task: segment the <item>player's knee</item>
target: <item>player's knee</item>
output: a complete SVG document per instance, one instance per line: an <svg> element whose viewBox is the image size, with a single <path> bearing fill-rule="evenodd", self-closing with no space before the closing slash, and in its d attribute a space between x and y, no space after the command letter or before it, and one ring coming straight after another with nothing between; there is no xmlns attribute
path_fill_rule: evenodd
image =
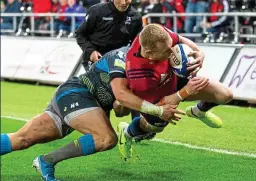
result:
<svg viewBox="0 0 256 181"><path fill-rule="evenodd" d="M113 132L107 132L109 133L95 136L97 141L97 151L103 151L111 149L115 147L117 143L117 139L118 141L116 134Z"/></svg>
<svg viewBox="0 0 256 181"><path fill-rule="evenodd" d="M13 145L16 151L17 150L21 150L26 149L32 146L33 144L33 140L27 136L25 135L19 135L15 136L15 143L17 144Z"/></svg>
<svg viewBox="0 0 256 181"><path fill-rule="evenodd" d="M226 103L230 102L233 98L233 93L231 89L227 89L225 99L225 103Z"/></svg>
<svg viewBox="0 0 256 181"><path fill-rule="evenodd" d="M118 139L115 133L112 133L106 136L105 137L104 144L105 142L105 149L108 150L106 149L111 149L115 147L117 145Z"/></svg>
<svg viewBox="0 0 256 181"><path fill-rule="evenodd" d="M230 89L226 88L221 97L222 98L220 98L218 103L221 104L225 104L229 102L233 99L233 93Z"/></svg>

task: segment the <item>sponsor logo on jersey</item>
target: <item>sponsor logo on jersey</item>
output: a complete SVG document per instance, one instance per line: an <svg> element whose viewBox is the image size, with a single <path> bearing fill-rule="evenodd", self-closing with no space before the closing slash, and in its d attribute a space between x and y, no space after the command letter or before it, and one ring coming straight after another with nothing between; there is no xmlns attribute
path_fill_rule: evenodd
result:
<svg viewBox="0 0 256 181"><path fill-rule="evenodd" d="M131 24L131 17L127 16L125 23L126 24Z"/></svg>
<svg viewBox="0 0 256 181"><path fill-rule="evenodd" d="M125 69L125 62L120 59L115 59L115 61L114 66L118 67L122 67L120 68Z"/></svg>

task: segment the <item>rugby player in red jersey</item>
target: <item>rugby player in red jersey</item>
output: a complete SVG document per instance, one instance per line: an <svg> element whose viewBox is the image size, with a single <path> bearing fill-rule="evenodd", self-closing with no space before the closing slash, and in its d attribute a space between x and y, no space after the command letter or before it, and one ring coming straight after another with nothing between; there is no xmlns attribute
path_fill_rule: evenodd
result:
<svg viewBox="0 0 256 181"><path fill-rule="evenodd" d="M169 59L173 56L172 51L172 47L179 43L183 43L188 45L194 50L192 53L196 60L193 64L188 65L188 71L194 74L198 71L198 67L201 67L203 62L204 56L196 44L189 40L168 30L164 27L156 24L151 24L146 26L135 40L126 55L126 72L128 83L130 88L136 95L145 100L152 103L171 104L176 108L179 103L183 100L200 100L199 104L187 108L186 111L187 116L197 118L210 127L217 128L223 127L221 119L208 110L220 104L224 104L232 100L233 96L231 91L222 84L211 80L207 84L208 78L198 84L199 92L192 92L188 89L189 85L197 84L201 77L195 77L190 80L178 78L171 70L169 63ZM130 158L132 150L131 147L132 139L139 136L141 137L155 133L161 132L169 123L156 117L145 114L142 113L141 117L134 118L130 125L126 123L122 122L118 125L118 129L120 137L119 149L124 158ZM176 124L173 120L168 122Z"/></svg>

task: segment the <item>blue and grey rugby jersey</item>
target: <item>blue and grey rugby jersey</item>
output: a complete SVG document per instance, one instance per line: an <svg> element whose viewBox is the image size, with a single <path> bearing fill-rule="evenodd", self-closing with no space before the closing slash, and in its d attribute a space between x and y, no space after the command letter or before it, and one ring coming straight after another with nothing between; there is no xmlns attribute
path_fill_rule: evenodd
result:
<svg viewBox="0 0 256 181"><path fill-rule="evenodd" d="M93 64L93 65L88 72L79 76L79 78L81 81L88 89L93 96L98 102L104 110L108 110L112 109L113 102L115 101L115 97L114 96L111 88L110 81L114 78L124 78L126 77L125 70L125 60L126 52L127 52L129 48L127 47L122 47L122 48L114 50L110 52L105 54L100 60Z"/></svg>

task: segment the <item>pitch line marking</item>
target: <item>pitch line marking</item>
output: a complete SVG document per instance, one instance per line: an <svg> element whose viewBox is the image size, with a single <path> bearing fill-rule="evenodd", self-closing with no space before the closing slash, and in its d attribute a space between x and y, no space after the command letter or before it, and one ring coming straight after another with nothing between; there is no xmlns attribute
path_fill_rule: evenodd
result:
<svg viewBox="0 0 256 181"><path fill-rule="evenodd" d="M1 116L1 118L10 119L21 121L26 122L30 119L19 118L11 116Z"/></svg>
<svg viewBox="0 0 256 181"><path fill-rule="evenodd" d="M232 151L221 149L206 147L199 146L193 145L186 143L184 143L176 141L171 141L162 139L158 139L156 138L152 140L152 141L164 143L173 145L177 145L182 146L193 149L209 151L210 152L220 153L225 154L231 155L242 156L253 158L256 158L256 154L243 152L238 152Z"/></svg>
<svg viewBox="0 0 256 181"><path fill-rule="evenodd" d="M183 146L184 147L198 150L202 150L212 152L224 154L230 155L241 156L253 158L256 158L256 154L243 152L238 152L232 151L221 149L212 148L208 147L205 147L193 145L186 143L184 143L176 141L171 141L162 139L158 139L156 138L151 141L158 142L167 144ZM18 118L11 116L1 116L1 118L4 118L16 120L25 122L29 120L30 119Z"/></svg>

